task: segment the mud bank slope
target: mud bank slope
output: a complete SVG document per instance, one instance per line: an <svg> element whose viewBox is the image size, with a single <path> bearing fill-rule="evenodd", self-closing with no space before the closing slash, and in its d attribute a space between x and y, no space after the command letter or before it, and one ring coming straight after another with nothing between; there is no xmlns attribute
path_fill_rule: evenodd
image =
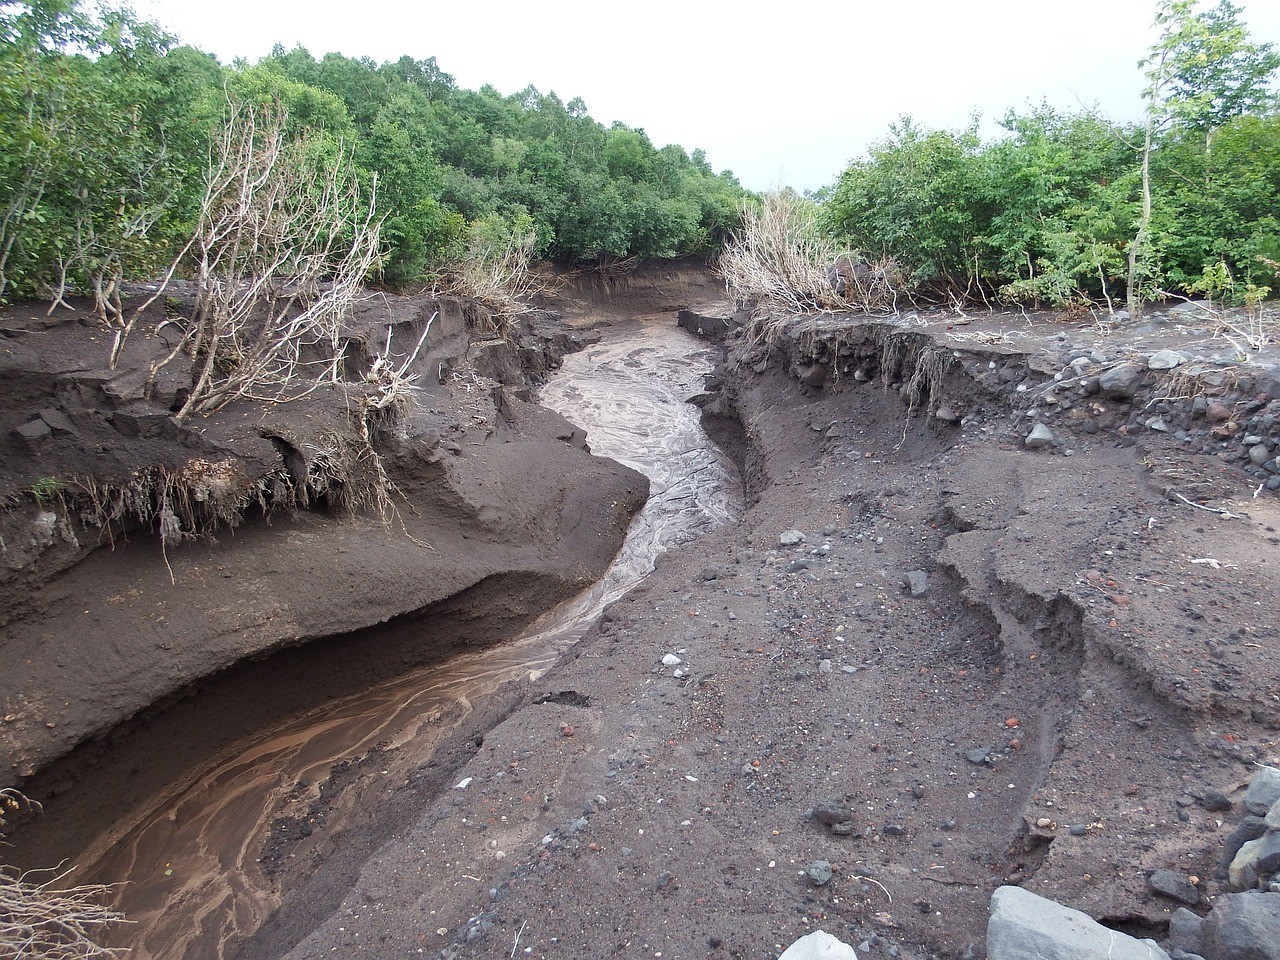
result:
<svg viewBox="0 0 1280 960"><path fill-rule="evenodd" d="M512 342L484 338L485 317L459 301L380 296L367 302L346 334L346 377L357 384L391 337L393 356L406 357L429 328L415 365L419 400L409 418L377 425L365 445L351 416L356 395L329 388L288 404L237 403L214 415L176 422L170 412L181 399L182 371L167 374L144 400L145 369L169 348L163 337L135 335L119 371L105 369L107 340L91 317L19 307L9 310L0 329L0 371L7 385L0 412L0 477L3 481L0 671L0 756L11 783L121 722L187 693L202 679L283 648L350 636L337 668L302 692L285 685L255 695L255 722L338 695L386 674L506 635L604 571L648 490L643 476L585 452L581 431L529 401L531 384L581 339L547 316L532 315ZM438 622L437 607L464 625L442 642L434 629L404 629ZM389 622L402 628L385 648L363 629ZM229 739L245 731L230 717L209 727L209 737ZM170 531L167 549L156 532Z"/></svg>
<svg viewBox="0 0 1280 960"><path fill-rule="evenodd" d="M578 956L766 958L818 926L878 957L980 957L991 890L1016 882L1130 931L1160 935L1178 903L1151 890L1147 876L1164 867L1196 879L1202 908L1227 887L1218 860L1257 759L1275 758L1280 728L1280 611L1270 599L1280 555L1280 508L1239 457L1246 438L1275 445L1275 369L1192 362L1205 348L1175 317L1108 337L1086 327L952 327L960 318L935 314L916 323L807 322L771 348L735 342L710 413L740 450L754 501L744 521L673 555L555 670L520 694L520 704L452 774L459 787L438 794L348 872L343 903L320 917L306 907L305 887L240 954L241 958ZM1183 379L1149 359L1183 338ZM318 885L331 866L309 861L297 868Z"/></svg>

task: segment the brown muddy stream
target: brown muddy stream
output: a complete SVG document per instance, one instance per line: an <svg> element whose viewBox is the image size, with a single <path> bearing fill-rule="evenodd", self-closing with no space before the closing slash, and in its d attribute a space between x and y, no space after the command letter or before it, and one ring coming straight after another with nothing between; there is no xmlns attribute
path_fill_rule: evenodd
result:
<svg viewBox="0 0 1280 960"><path fill-rule="evenodd" d="M260 863L273 826L281 817L303 816L337 764L362 762L379 784L404 784L406 774L427 763L438 746L488 696L508 680L544 672L593 624L604 608L638 583L652 570L657 554L735 518L741 510L739 482L731 465L702 432L697 408L685 401L699 391L716 358L714 350L670 324L633 324L606 332L600 343L565 359L563 369L541 391L541 401L585 429L593 452L620 460L651 477L651 499L633 523L619 556L601 582L545 615L517 639L409 673L288 720L242 740L183 779L154 791L145 803L134 805L75 858L78 879L123 883L117 905L134 922L115 936L116 945L132 948L131 957L200 960L227 957L269 917L283 895ZM325 837L342 821L340 812L326 823Z"/></svg>

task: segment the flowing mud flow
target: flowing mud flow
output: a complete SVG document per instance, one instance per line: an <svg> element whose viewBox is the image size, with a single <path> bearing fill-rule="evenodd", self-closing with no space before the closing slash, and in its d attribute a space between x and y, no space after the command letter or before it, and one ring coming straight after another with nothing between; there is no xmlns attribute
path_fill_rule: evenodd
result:
<svg viewBox="0 0 1280 960"><path fill-rule="evenodd" d="M665 324L630 324L605 332L600 343L565 359L563 370L542 389L541 401L585 429L593 452L621 461L651 477L651 498L635 520L614 565L597 584L542 617L518 639L409 674L295 719L220 756L197 777L173 786L144 807L131 811L77 860L85 878L109 883L125 880L117 905L134 922L115 936L137 958L223 958L261 925L281 901L265 851L280 818L296 817L334 784L333 770L372 762L383 783L403 782L404 774L426 763L441 742L481 700L510 679L543 673L594 623L604 608L649 575L659 553L741 516L741 486L734 467L703 433L698 409L686 400L700 391L718 353L683 331Z"/></svg>

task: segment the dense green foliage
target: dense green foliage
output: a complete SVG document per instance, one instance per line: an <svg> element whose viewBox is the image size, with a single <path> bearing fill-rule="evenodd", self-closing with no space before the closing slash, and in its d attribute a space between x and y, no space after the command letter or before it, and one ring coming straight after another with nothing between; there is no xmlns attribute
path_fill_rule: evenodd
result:
<svg viewBox="0 0 1280 960"><path fill-rule="evenodd" d="M278 48L257 64L228 67L121 11L88 16L74 0L0 1L0 296L36 295L66 289L98 293L108 304L120 278L154 276L191 234L211 144L232 100L284 105L294 133L306 129L315 141L353 150L362 180L376 184L379 213L385 217L382 274L390 282L418 281L470 248L476 233L495 239L533 237L535 254L567 262L714 253L735 224L744 192L730 173L715 174L698 150L691 156L678 146L655 148L643 131L618 124L609 129L590 118L584 104L528 88L512 96L460 89L432 58L381 64L330 54L318 60L305 50Z"/></svg>
<svg viewBox="0 0 1280 960"><path fill-rule="evenodd" d="M984 144L977 135L977 122L961 131L925 130L905 118L863 158L849 165L825 201L827 223L836 236L872 257L893 256L921 289L1057 305L1126 297L1131 276L1144 297L1161 290L1208 293L1227 299L1243 299L1274 283L1280 242L1280 113L1266 85L1280 64L1271 46L1250 43L1238 19L1238 10L1226 0L1199 14L1192 0L1160 0L1156 21L1162 32L1146 66L1148 115L1143 123L1116 128L1088 112L1063 113L1046 106L1004 116L1005 136ZM1150 217L1144 216L1144 193L1150 197Z"/></svg>

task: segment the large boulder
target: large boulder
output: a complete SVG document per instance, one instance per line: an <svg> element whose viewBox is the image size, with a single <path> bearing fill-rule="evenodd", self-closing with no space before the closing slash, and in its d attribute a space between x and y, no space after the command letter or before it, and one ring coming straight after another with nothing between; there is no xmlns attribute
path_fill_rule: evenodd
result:
<svg viewBox="0 0 1280 960"><path fill-rule="evenodd" d="M1244 799L1244 803L1249 812L1257 816L1265 817L1273 805L1280 800L1280 769L1268 766L1260 768L1250 785Z"/></svg>
<svg viewBox="0 0 1280 960"><path fill-rule="evenodd" d="M1169 955L1152 940L1140 940L1103 926L1085 914L1015 886L1002 886L993 893L987 936L988 960L1169 960Z"/></svg>
<svg viewBox="0 0 1280 960"><path fill-rule="evenodd" d="M1202 929L1202 940L1205 956L1212 960L1280 960L1280 894L1260 891L1249 891L1241 893L1224 895L1218 898Z"/></svg>
<svg viewBox="0 0 1280 960"><path fill-rule="evenodd" d="M857 954L853 948L822 930L818 930L799 938L780 956L778 960L857 960Z"/></svg>
<svg viewBox="0 0 1280 960"><path fill-rule="evenodd" d="M1101 392L1108 397L1115 399L1126 400L1133 398L1143 379L1143 372L1135 364L1121 364L1103 372L1099 377L1098 381Z"/></svg>

